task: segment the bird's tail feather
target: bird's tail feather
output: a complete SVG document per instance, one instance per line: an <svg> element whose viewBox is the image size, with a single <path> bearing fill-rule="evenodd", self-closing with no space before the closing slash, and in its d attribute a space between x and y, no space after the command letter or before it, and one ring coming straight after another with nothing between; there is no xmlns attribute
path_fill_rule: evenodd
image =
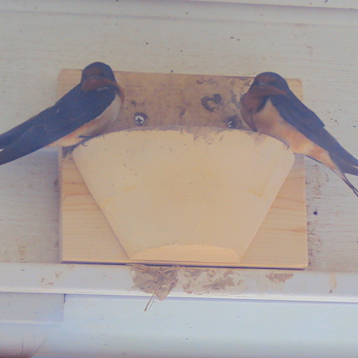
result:
<svg viewBox="0 0 358 358"><path fill-rule="evenodd" d="M358 176L358 164L354 164L346 161L340 157L337 156L331 153L330 152L330 156L335 165L344 173L346 173Z"/></svg>
<svg viewBox="0 0 358 358"><path fill-rule="evenodd" d="M334 171L348 186L354 193L358 198L358 189L355 187L353 185L348 179L344 173L338 169L339 170L334 170Z"/></svg>
<svg viewBox="0 0 358 358"><path fill-rule="evenodd" d="M0 134L0 149L2 149L9 145L33 126L36 116L35 116L13 128L4 133Z"/></svg>
<svg viewBox="0 0 358 358"><path fill-rule="evenodd" d="M315 138L314 142L320 146L328 152L333 162L340 167L343 172L348 173L355 175L358 175L358 159L356 158L340 145L339 143L326 129L322 128L319 138Z"/></svg>
<svg viewBox="0 0 358 358"><path fill-rule="evenodd" d="M354 193L358 198L358 190L348 179L345 174L346 173L356 175L358 176L358 167L344 161L340 158L335 157L334 155L330 154L331 158L333 162L336 166L336 169L332 169L348 186Z"/></svg>

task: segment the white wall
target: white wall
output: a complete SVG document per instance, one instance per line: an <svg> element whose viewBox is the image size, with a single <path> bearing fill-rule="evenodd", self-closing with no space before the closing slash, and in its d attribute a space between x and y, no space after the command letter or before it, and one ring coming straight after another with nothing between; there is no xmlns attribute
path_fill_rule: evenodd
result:
<svg viewBox="0 0 358 358"><path fill-rule="evenodd" d="M357 90L358 74L358 15L356 10L249 5L245 4L170 1L76 1L33 1L21 2L3 1L0 8L1 38L1 113L0 130L4 131L28 118L55 101L56 77L61 68L81 68L95 60L107 61L115 70L190 73L236 75L253 75L266 70L275 71L287 77L294 77L303 79L305 103L321 116L328 128L354 155L358 156ZM56 161L54 152L44 150L1 168L0 197L4 204L0 209L0 230L6 234L5 249L0 254L1 261L57 262L57 222ZM328 170L311 161L307 161L307 186L310 241L311 270L348 271L357 269L357 238L354 234L357 230L357 201L348 188Z"/></svg>
<svg viewBox="0 0 358 358"><path fill-rule="evenodd" d="M263 71L275 71L286 77L300 78L303 82L305 103L320 116L331 133L337 137L351 153L358 157L358 86L358 11L348 7L358 7L350 0L300 2L304 7L254 5L259 1L236 2L177 1L41 0L17 1L3 0L0 4L0 106L1 110L0 131L4 131L23 121L54 102L56 98L56 78L61 68L82 68L91 62L99 60L108 63L114 70L253 76ZM56 152L48 148L0 168L0 262L58 263L58 205ZM307 160L307 206L309 222L309 240L310 270L314 272L358 272L358 199L332 172L317 163ZM114 352L126 353L115 338L120 332L111 335L113 320L96 325L103 317L96 314L90 318L90 325L86 326L86 316L92 308L92 299L73 295L71 306L67 305L67 323L62 326L60 334L51 336L38 355L50 355L59 352L80 356L79 342L86 346L94 334L100 341L94 350L87 349L85 357L96 356L105 345L105 335L110 335L112 347L103 357L116 356ZM247 347L235 355L241 345L227 343L230 348L223 356L247 356L258 347L264 347L253 357L279 356L277 345L284 329L273 317L264 317L272 326L269 337L264 329L248 328L245 320L234 329L260 335L257 341L247 341ZM282 345L296 344L301 347L307 342L300 356L308 356L309 348L315 346L315 339L305 340L310 333L296 326L297 342L285 341ZM259 319L251 305L240 302L236 308L229 308L224 315L236 310L248 309L250 319ZM306 318L316 310L300 311L300 305L292 305L292 311L303 314L302 327L311 326ZM345 357L354 356L357 347L347 334L344 343L347 350ZM60 338L71 336L71 327L78 327L78 341L69 342L66 348ZM347 320L351 311L346 306L337 308L337 317ZM122 306L110 305L105 315L111 315L111 311L138 309L133 306ZM127 342L125 346L129 357L138 357L143 355ZM220 356L220 345L210 347L210 354L203 350L202 356ZM147 330L154 325L156 334L164 334L159 321L153 320ZM330 330L318 345L319 349L336 333ZM266 3L300 5L298 1L260 1ZM338 324L336 321L323 321L316 329ZM206 337L196 337L193 344L206 345ZM353 321L346 324L351 331L358 328ZM218 333L214 330L207 333L207 340ZM317 319L324 317L324 310L317 314ZM168 303L157 307L163 310L167 309ZM194 318L200 323L202 312ZM140 323L144 316L134 316ZM280 306L275 306L274 312L280 312ZM180 356L189 356L191 347L188 351ZM159 353L152 351L152 356L159 357ZM338 356L333 348L331 356ZM279 315L280 320L285 320L285 315ZM71 321L77 311L79 316ZM358 186L358 179L351 180Z"/></svg>

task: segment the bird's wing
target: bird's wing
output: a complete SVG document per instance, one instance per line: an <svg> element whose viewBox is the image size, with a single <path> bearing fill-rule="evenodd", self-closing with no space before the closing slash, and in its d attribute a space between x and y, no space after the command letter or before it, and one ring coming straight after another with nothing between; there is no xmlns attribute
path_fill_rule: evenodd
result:
<svg viewBox="0 0 358 358"><path fill-rule="evenodd" d="M37 150L52 143L79 128L83 125L100 116L103 112L112 102L116 96L117 92L114 86L108 86L108 88L98 91L83 92L80 88L80 86L76 86L56 103L55 105L46 109L30 119L0 136L0 148L4 148L0 151L0 165L21 157Z"/></svg>
<svg viewBox="0 0 358 358"><path fill-rule="evenodd" d="M358 160L342 147L336 139L326 130L323 122L315 113L304 105L292 92L286 95L280 94L269 97L271 101L280 114L283 119L294 127L303 134L310 140L329 152L329 154L348 166L352 165L354 166L358 166ZM345 172L349 172L347 167L345 168ZM352 168L351 170L355 172Z"/></svg>
<svg viewBox="0 0 358 358"><path fill-rule="evenodd" d="M278 94L269 97L271 101L280 114L283 119L294 127L306 136L311 139L309 136L314 134L318 135L323 127L324 129L324 124L320 118L312 111L308 108L292 93L286 94Z"/></svg>

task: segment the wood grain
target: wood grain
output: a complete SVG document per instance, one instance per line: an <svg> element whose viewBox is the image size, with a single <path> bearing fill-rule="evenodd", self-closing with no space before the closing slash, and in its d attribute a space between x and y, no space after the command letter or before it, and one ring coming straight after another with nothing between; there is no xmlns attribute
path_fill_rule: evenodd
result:
<svg viewBox="0 0 358 358"><path fill-rule="evenodd" d="M61 262L125 263L141 262L130 260L117 239L104 216L89 192L80 175L70 155L62 159L61 170L62 179L61 184L62 191L61 198ZM306 213L304 195L304 181L302 175L304 171L303 158L297 155L294 166L279 193L274 203L252 243L243 258L240 264L234 266L243 267L305 268L307 264L307 250ZM222 266L218 264L208 263L200 265ZM188 265L193 264L189 262L181 262ZM164 262L152 262L160 264Z"/></svg>
<svg viewBox="0 0 358 358"><path fill-rule="evenodd" d="M174 125L204 125L226 128L228 120L235 120L238 127L242 127L237 107L240 95L246 91L253 78L246 77L158 74L127 72L116 72L116 78L124 89L126 96L125 106L118 123L112 130L118 130L137 127L134 121L135 113L145 113L148 118L143 126ZM138 262L129 259L88 190L76 168L71 156L63 158L60 153L61 191L61 242L62 262L80 262L119 263ZM241 262L230 266L249 267L305 268L307 264L307 244L304 169L303 157L297 156L294 166L279 193L263 224ZM78 82L81 71L73 70L63 70L59 76L58 95L62 95ZM301 84L300 80L289 80L290 85L298 96L302 96ZM222 264L208 262L194 265L222 266ZM150 263L160 264L169 262L154 261ZM182 261L181 264L189 265L194 263ZM213 100L219 93L220 101Z"/></svg>

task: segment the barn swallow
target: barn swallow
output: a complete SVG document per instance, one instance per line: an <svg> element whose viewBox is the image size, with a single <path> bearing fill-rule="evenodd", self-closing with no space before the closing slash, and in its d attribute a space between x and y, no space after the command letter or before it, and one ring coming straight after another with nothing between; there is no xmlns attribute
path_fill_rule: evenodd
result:
<svg viewBox="0 0 358 358"><path fill-rule="evenodd" d="M117 83L112 70L108 65L100 62L95 62L83 69L80 83L56 102L54 106L48 108L19 125L0 135L0 165L12 161L35 151L43 147L56 145L65 147L74 146L89 138L105 133L109 125L118 118L124 99L123 89Z"/></svg>
<svg viewBox="0 0 358 358"><path fill-rule="evenodd" d="M350 182L344 173L358 175L358 160L342 147L336 139L325 129L325 125L319 117L302 103L293 93L290 89L285 79L275 73L269 72L265 72L257 75L247 93L242 96L240 101L242 118L253 131L266 134L284 142L293 152L303 154L325 165L334 171L353 191L356 196L358 196L358 190Z"/></svg>

